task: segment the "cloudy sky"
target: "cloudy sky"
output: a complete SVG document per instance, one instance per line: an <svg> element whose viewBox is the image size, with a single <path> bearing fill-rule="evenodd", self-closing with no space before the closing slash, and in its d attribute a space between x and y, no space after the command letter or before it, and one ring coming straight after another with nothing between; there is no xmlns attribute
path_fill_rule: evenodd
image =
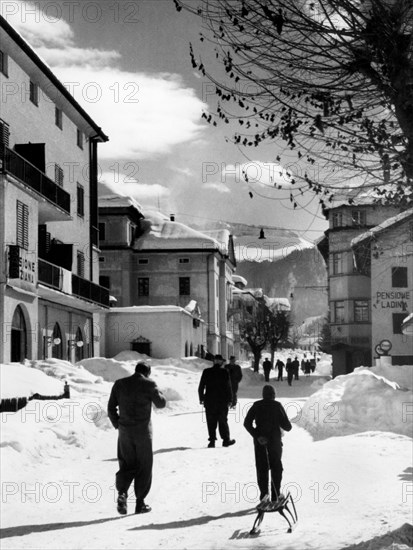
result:
<svg viewBox="0 0 413 550"><path fill-rule="evenodd" d="M211 52L204 49L198 39L202 21L188 13L176 11L172 0L43 1L1 0L1 13L23 35L108 136L111 141L99 147L101 180L118 193L134 196L140 204L161 209L165 214L173 213L183 223L198 223L210 220L222 220L295 229L307 240L314 241L327 226L314 195L294 191L299 206L294 210L290 200L290 172L304 171L294 162L281 168L275 160L280 151L274 143L252 149L241 149L225 139L231 137L234 130L226 125L210 126L201 116L204 111L212 110L214 105L213 85L192 69L189 54L189 42L193 42L195 51L214 64Z"/></svg>

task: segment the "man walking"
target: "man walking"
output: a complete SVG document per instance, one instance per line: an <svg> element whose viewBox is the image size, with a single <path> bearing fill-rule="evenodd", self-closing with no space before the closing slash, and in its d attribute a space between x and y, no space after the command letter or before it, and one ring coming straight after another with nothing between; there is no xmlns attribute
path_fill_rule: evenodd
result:
<svg viewBox="0 0 413 550"><path fill-rule="evenodd" d="M233 445L236 441L230 438L230 433L228 423L228 411L233 401L230 379L228 372L223 366L224 362L224 358L218 353L214 358L214 365L204 370L202 374L198 389L200 403L205 406L206 419L209 437L208 448L214 448L216 439L216 430L218 425L220 435L223 441L223 446L226 447Z"/></svg>
<svg viewBox="0 0 413 550"><path fill-rule="evenodd" d="M278 370L278 374L277 381L283 381L283 370L285 365L284 362L279 359L278 359L276 363L276 366Z"/></svg>
<svg viewBox="0 0 413 550"><path fill-rule="evenodd" d="M235 361L235 356L230 356L229 363L225 365L225 369L229 372L232 394L232 407L235 407L237 403L237 396L239 384L243 378L241 367Z"/></svg>
<svg viewBox="0 0 413 550"><path fill-rule="evenodd" d="M151 371L150 366L143 362L138 362L135 368L135 373L131 376L117 380L113 385L108 404L108 416L115 429L119 429L118 444L118 453L119 470L116 475L116 488L118 492L117 507L118 512L123 515L127 513L127 497L130 486L133 480L136 499L135 514L148 512L152 509L143 501L151 489L153 460L151 415L152 403L158 408L165 408L166 400L154 381L149 378Z"/></svg>
<svg viewBox="0 0 413 550"><path fill-rule="evenodd" d="M255 460L256 464L257 480L260 491L260 501L268 494L269 470L271 470L271 499L273 502L282 497L280 492L283 468L282 463L282 434L281 430L290 431L292 426L283 407L279 402L275 400L276 393L274 388L270 385L264 385L262 393L263 399L253 403L247 414L244 422L244 426L254 439Z"/></svg>
<svg viewBox="0 0 413 550"><path fill-rule="evenodd" d="M263 368L265 380L267 382L269 382L270 372L272 370L273 366L271 362L268 357L264 360L263 364Z"/></svg>

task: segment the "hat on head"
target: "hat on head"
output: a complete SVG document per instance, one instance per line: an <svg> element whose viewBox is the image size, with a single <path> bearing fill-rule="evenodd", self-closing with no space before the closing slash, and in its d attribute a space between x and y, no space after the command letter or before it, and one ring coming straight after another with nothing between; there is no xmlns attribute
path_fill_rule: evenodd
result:
<svg viewBox="0 0 413 550"><path fill-rule="evenodd" d="M151 372L151 367L146 363L142 361L141 361L137 363L135 367L135 373L138 373L143 375L147 377L150 376Z"/></svg>
<svg viewBox="0 0 413 550"><path fill-rule="evenodd" d="M214 359L216 361L225 361L225 360L221 354L215 354Z"/></svg>
<svg viewBox="0 0 413 550"><path fill-rule="evenodd" d="M229 359L231 360L235 360L236 359L234 355L231 355Z"/></svg>
<svg viewBox="0 0 413 550"><path fill-rule="evenodd" d="M265 385L263 388L262 393L263 399L266 400L274 400L276 395L276 393L274 387L270 385Z"/></svg>

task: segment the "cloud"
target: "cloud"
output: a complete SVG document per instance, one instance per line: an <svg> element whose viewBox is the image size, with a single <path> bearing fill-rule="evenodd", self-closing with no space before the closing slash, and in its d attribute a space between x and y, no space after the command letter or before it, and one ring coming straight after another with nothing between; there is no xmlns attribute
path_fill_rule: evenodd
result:
<svg viewBox="0 0 413 550"><path fill-rule="evenodd" d="M113 65L120 59L120 54L113 50L103 50L91 48L78 48L73 31L66 21L58 17L53 20L51 14L39 9L39 4L15 0L2 2L2 11L9 21L31 44L47 63L79 103L109 137L110 141L99 148L99 156L103 159L144 159L169 153L177 145L197 140L205 128L201 121L201 114L207 105L199 99L193 89L186 86L179 75L170 73L149 74L122 70Z"/></svg>
<svg viewBox="0 0 413 550"><path fill-rule="evenodd" d="M106 194L108 191L118 195L132 197L140 203L151 202L152 204L154 199L164 198L170 196L170 190L167 188L159 184L153 184L141 183L137 180L133 180L131 176L123 173L109 172L104 172L100 178L99 187L100 187L99 192L100 195Z"/></svg>
<svg viewBox="0 0 413 550"><path fill-rule="evenodd" d="M220 193L229 193L231 192L229 187L225 184L221 182L212 182L210 183L206 183L201 186L205 189L210 189L214 191L216 191Z"/></svg>

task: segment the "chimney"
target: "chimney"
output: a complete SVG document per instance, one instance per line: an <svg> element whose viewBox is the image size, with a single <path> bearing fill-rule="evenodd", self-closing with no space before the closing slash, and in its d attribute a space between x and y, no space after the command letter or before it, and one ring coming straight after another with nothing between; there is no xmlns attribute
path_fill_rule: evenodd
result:
<svg viewBox="0 0 413 550"><path fill-rule="evenodd" d="M173 222L175 221L175 214L170 214L170 221Z"/></svg>

